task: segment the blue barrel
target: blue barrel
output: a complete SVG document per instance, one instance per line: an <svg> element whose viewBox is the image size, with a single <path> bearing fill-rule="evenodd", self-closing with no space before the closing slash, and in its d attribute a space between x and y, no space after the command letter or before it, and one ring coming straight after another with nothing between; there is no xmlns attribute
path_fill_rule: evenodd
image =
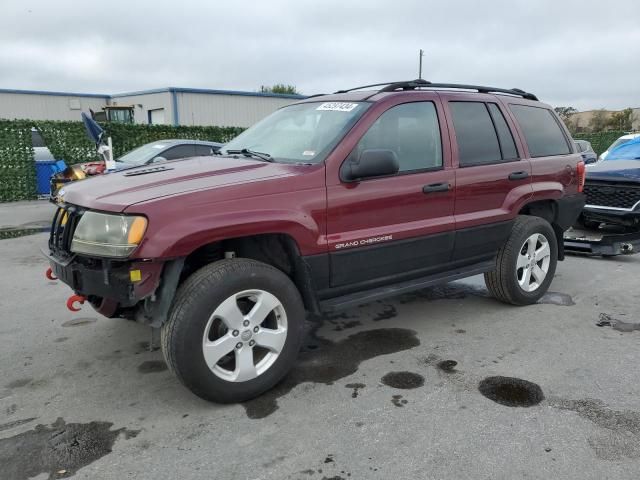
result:
<svg viewBox="0 0 640 480"><path fill-rule="evenodd" d="M65 169L66 165L64 161L48 160L35 162L37 193L40 195L46 195L50 193L50 177L56 173Z"/></svg>

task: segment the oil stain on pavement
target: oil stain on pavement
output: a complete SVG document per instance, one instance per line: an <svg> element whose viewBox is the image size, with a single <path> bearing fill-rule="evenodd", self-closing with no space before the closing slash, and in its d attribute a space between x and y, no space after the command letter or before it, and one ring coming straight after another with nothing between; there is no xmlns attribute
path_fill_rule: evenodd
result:
<svg viewBox="0 0 640 480"><path fill-rule="evenodd" d="M63 322L62 325L64 327L69 327L84 326L93 323L97 322L97 318L89 317L79 317L81 318L76 318Z"/></svg>
<svg viewBox="0 0 640 480"><path fill-rule="evenodd" d="M379 356L398 352L410 349L420 345L416 332L408 329L394 328L387 328L364 331L353 334L341 341L333 342L313 336L316 347L312 350L305 349L301 352L296 365L283 381L271 390L259 397L243 403L248 417L254 419L264 418L278 409L277 399L291 391L294 387L302 383L307 382L330 384L356 372L361 362Z"/></svg>
<svg viewBox="0 0 640 480"><path fill-rule="evenodd" d="M447 373L454 373L458 371L454 368L457 366L458 362L454 360L443 360L437 363L437 367L442 371L446 372Z"/></svg>
<svg viewBox="0 0 640 480"><path fill-rule="evenodd" d="M352 394L352 398L357 398L359 394L359 390L365 388L366 386L365 384L361 383L350 383L345 385L346 388L353 389Z"/></svg>
<svg viewBox="0 0 640 480"><path fill-rule="evenodd" d="M425 380L423 376L416 373L405 371L399 372L389 372L381 378L381 382L385 385L398 389L415 389L423 386Z"/></svg>
<svg viewBox="0 0 640 480"><path fill-rule="evenodd" d="M608 314L604 313L600 313L599 320L595 325L601 327L605 326L609 326L617 331L624 332L631 332L636 330L640 330L640 323L635 323L627 322L614 318Z"/></svg>
<svg viewBox="0 0 640 480"><path fill-rule="evenodd" d="M140 432L124 429L111 430L113 424L108 422L72 423L67 424L62 418L58 418L51 426L38 425L33 429L5 439L0 439L0 462L2 478L21 480L26 480L42 473L48 474L50 480L72 476L79 469L88 465L111 452L114 442L122 433L126 439L134 437Z"/></svg>
<svg viewBox="0 0 640 480"><path fill-rule="evenodd" d="M510 407L530 407L538 404L544 399L544 395L540 387L536 384L519 378L498 376L484 378L479 384L478 388L481 394L487 398L499 404Z"/></svg>

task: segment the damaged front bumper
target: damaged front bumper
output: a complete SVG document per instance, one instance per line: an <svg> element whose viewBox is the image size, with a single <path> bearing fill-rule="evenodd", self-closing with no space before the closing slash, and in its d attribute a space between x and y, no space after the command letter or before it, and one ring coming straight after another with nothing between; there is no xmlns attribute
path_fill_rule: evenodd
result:
<svg viewBox="0 0 640 480"><path fill-rule="evenodd" d="M52 274L64 283L69 285L76 295L85 296L97 311L107 317L117 316L118 312L135 306L142 301L154 295L161 282L163 272L166 262L138 261L124 261L101 258L93 258L75 255L64 258L59 258L53 255L46 248L41 251L48 260Z"/></svg>

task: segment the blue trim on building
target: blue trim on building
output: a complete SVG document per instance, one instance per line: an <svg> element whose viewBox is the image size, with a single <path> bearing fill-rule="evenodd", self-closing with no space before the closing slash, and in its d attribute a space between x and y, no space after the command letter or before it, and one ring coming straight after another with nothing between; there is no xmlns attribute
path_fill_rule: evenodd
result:
<svg viewBox="0 0 640 480"><path fill-rule="evenodd" d="M173 121L173 126L179 126L179 117L178 106L177 93L175 89L169 88L172 98Z"/></svg>
<svg viewBox="0 0 640 480"><path fill-rule="evenodd" d="M209 94L226 95L265 97L296 99L303 99L307 96L294 94L280 94L261 92L253 92L230 90L208 89L193 88L173 87L167 87L156 89L146 90L115 94L109 97L113 98L144 95L158 93L174 92L179 93Z"/></svg>
<svg viewBox="0 0 640 480"><path fill-rule="evenodd" d="M13 94L31 94L36 95L59 96L73 96L77 97L98 98L108 99L112 97L111 95L105 94L76 93L72 92L64 92L46 91L32 90L6 89L0 88L0 93Z"/></svg>

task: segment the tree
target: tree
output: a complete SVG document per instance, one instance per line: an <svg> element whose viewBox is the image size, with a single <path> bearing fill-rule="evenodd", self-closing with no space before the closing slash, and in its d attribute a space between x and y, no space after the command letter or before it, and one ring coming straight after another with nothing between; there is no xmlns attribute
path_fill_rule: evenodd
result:
<svg viewBox="0 0 640 480"><path fill-rule="evenodd" d="M599 132L605 130L608 124L608 112L603 109L595 111L592 117L589 122L590 129L594 132Z"/></svg>
<svg viewBox="0 0 640 480"><path fill-rule="evenodd" d="M563 121L563 122L567 123L572 115L578 111L573 107L555 107L554 109L556 113L560 116Z"/></svg>
<svg viewBox="0 0 640 480"><path fill-rule="evenodd" d="M576 131L577 127L575 121L574 123L572 116L578 111L573 107L555 107L554 110L560 117L572 134Z"/></svg>
<svg viewBox="0 0 640 480"><path fill-rule="evenodd" d="M269 87L264 85L260 87L260 92L264 93L287 94L299 94L299 93L294 85L276 84Z"/></svg>
<svg viewBox="0 0 640 480"><path fill-rule="evenodd" d="M633 121L633 110L629 108L624 109L624 110L612 113L608 120L607 124L611 129L621 131L631 130Z"/></svg>

